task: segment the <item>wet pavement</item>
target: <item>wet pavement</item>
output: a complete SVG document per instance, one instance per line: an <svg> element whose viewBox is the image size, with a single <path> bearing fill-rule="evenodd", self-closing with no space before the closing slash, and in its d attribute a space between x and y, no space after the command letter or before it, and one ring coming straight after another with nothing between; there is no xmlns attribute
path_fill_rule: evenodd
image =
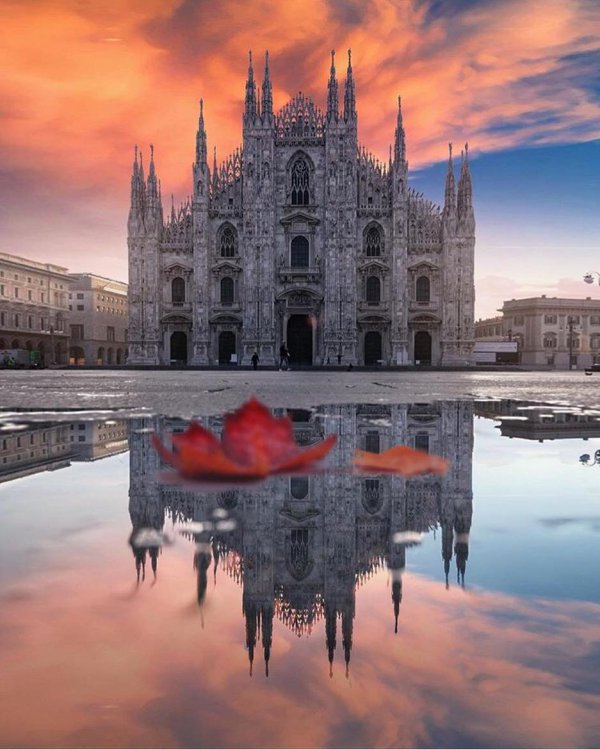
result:
<svg viewBox="0 0 600 750"><path fill-rule="evenodd" d="M19 409L143 408L155 413L186 417L196 414L217 414L235 408L254 394L272 407L309 407L316 403L349 403L363 401L390 403L400 400L410 401L457 398L517 398L541 401L554 400L576 405L600 406L600 374L586 376L583 371L561 372L395 371L351 372L341 371L176 371L86 371L60 370L0 371L0 409Z"/></svg>

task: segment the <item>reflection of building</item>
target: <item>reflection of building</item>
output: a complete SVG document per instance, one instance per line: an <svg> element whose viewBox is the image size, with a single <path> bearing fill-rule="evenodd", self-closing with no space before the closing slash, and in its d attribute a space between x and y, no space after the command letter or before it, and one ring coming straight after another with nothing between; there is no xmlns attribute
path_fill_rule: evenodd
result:
<svg viewBox="0 0 600 750"><path fill-rule="evenodd" d="M505 301L502 308L503 317L478 321L475 325L476 341L485 341L497 335L499 325L503 336L519 342L520 363L524 365L543 365L568 370L570 357L572 366L582 368L600 360L600 300L559 298L543 296L539 297Z"/></svg>
<svg viewBox="0 0 600 750"><path fill-rule="evenodd" d="M475 401L474 412L476 416L498 420L501 434L507 437L533 440L576 439L600 437L600 426L599 415L596 410L579 409L575 407L561 407L554 404L535 404L530 402L510 399Z"/></svg>
<svg viewBox="0 0 600 750"><path fill-rule="evenodd" d="M195 531L194 538L199 545L195 558L200 603L206 594L208 567L222 565L243 587L243 609L246 626L246 640L251 664L260 641L268 668L274 617L298 633L309 631L317 620L325 619L326 644L331 664L338 644L348 665L352 646L355 589L384 564L392 575L392 608L397 628L407 541L393 535L441 527L444 568L447 581L452 557L456 555L457 575L463 584L472 511L472 471L473 423L472 404L455 402L404 406L370 405L320 407L317 412L291 410L298 443L307 444L334 432L339 438L329 462L333 469L349 466L356 447L379 452L397 444L409 444L450 458L450 469L445 477L426 476L410 479L393 476L359 477L339 472L305 476L272 478L257 488L251 486L212 492L191 491L179 486L159 484L155 476L161 464L150 444L149 426L163 436L185 425L157 418L133 420L130 436L131 455L130 512L133 529L131 539L139 578L144 575L147 557L156 570L157 554L156 542L133 544L138 531L162 530L166 513L178 521L214 522L214 530ZM220 518L225 512L236 520L235 529L227 533L219 531ZM206 425L219 432L221 421L208 419Z"/></svg>
<svg viewBox="0 0 600 750"><path fill-rule="evenodd" d="M27 350L38 353L43 364L66 364L68 335L68 307L67 298L71 280L66 268L52 264L34 261L0 252L0 361L4 350Z"/></svg>
<svg viewBox="0 0 600 750"><path fill-rule="evenodd" d="M472 362L474 293L473 270L475 227L468 156L465 150L457 186L450 154L443 208L409 188L405 136L400 105L390 162L384 164L359 145L355 87L350 59L345 76L343 108L338 101L338 83L332 58L325 113L301 92L275 113L267 57L260 104L251 60L246 84L242 145L218 167L216 160L209 170L206 134L201 103L193 170L193 198L165 217L152 150L147 179L137 149L133 169L128 230L130 299L130 363L154 365L174 363L198 365L230 363L232 355L247 364L256 349L263 364L276 364L281 341L287 341L293 364L359 363L461 365Z"/></svg>
<svg viewBox="0 0 600 750"><path fill-rule="evenodd" d="M57 423L45 422L33 422L26 424L23 430L20 426L3 430L0 434L0 483L45 471L52 471L70 466L71 462L95 460L124 452L128 449L128 429L126 420L110 420L106 421L84 421Z"/></svg>
<svg viewBox="0 0 600 750"><path fill-rule="evenodd" d="M128 284L89 273L73 274L69 274L72 280L71 291L69 295L70 325L70 339L69 360L70 364L125 365L127 345L128 309L127 304Z"/></svg>

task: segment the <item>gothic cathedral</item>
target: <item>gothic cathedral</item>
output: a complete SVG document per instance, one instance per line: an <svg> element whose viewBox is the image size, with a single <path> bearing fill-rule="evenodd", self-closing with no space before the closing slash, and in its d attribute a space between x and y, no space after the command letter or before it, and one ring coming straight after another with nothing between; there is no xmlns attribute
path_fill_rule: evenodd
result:
<svg viewBox="0 0 600 750"><path fill-rule="evenodd" d="M261 97L256 88L251 54L246 85L242 147L210 171L201 100L193 176L193 197L165 220L152 149L147 180L136 148L131 185L131 204L128 223L129 273L129 365L186 365L248 364L256 351L262 365L278 364L280 345L286 342L292 365L463 365L472 363L474 304L474 259L475 227L467 146L464 151L457 190L450 147L443 209L408 187L408 166L400 100L393 148L386 166L358 143L355 85L349 52L342 109L339 104L333 52L325 114L302 92L275 114L267 52Z"/></svg>

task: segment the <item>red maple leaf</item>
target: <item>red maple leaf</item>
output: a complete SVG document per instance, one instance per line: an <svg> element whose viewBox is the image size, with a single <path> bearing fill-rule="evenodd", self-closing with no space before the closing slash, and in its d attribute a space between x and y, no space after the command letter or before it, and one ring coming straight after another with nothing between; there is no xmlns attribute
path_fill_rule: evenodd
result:
<svg viewBox="0 0 600 750"><path fill-rule="evenodd" d="M399 445L379 454L360 450L355 450L354 461L355 468L362 473L397 473L408 477L428 473L443 475L447 470L449 463L447 459L439 456L405 446Z"/></svg>
<svg viewBox="0 0 600 750"><path fill-rule="evenodd" d="M236 411L225 416L222 440L196 422L192 422L185 432L170 436L174 450L169 450L156 435L152 436L153 445L164 461L174 466L181 475L189 479L201 479L220 480L225 479L250 480L265 477L272 474L310 469L328 454L336 441L336 435L331 435L319 443L305 449L300 448L294 440L292 423L289 417L275 418L264 404L253 398L244 404Z"/></svg>

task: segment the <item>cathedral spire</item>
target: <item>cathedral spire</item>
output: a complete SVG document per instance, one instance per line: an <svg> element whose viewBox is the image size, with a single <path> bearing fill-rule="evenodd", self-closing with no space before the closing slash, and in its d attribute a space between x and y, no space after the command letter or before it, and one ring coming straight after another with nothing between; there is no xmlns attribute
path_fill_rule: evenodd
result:
<svg viewBox="0 0 600 750"><path fill-rule="evenodd" d="M405 162L406 158L406 153L405 132L403 126L403 119L402 112L401 97L398 95L398 102L397 123L395 133L394 158L397 165Z"/></svg>
<svg viewBox="0 0 600 750"><path fill-rule="evenodd" d="M338 81L337 83L334 57L335 55L335 51L331 49L331 60L330 77L328 83L327 117L328 122L333 119L337 121L339 114Z"/></svg>
<svg viewBox="0 0 600 750"><path fill-rule="evenodd" d="M448 214L449 212L453 212L456 208L456 204L455 183L453 162L452 153L452 143L449 143L449 154L445 188L445 193L444 214Z"/></svg>
<svg viewBox="0 0 600 750"><path fill-rule="evenodd" d="M214 146L213 153L213 163L212 182L213 196L216 191L218 183L218 179L217 156L217 151L216 146Z"/></svg>
<svg viewBox="0 0 600 750"><path fill-rule="evenodd" d="M265 54L265 68L262 89L262 119L265 121L273 116L273 104L272 85L270 76L269 59L268 49Z"/></svg>
<svg viewBox="0 0 600 750"><path fill-rule="evenodd" d="M200 105L200 109L197 134L196 139L196 163L198 164L207 162L207 143L203 112L203 99L200 99L199 103Z"/></svg>
<svg viewBox="0 0 600 750"><path fill-rule="evenodd" d="M347 121L356 119L355 95L355 88L351 60L351 51L349 48L348 53L348 64L345 85L344 110L344 120Z"/></svg>
<svg viewBox="0 0 600 750"><path fill-rule="evenodd" d="M134 150L134 159L132 168L131 187L131 209L132 211L139 207L139 203L141 198L142 192L140 176L140 169L138 163L138 147L136 143Z"/></svg>
<svg viewBox="0 0 600 750"><path fill-rule="evenodd" d="M468 143L466 143L462 158L461 171L458 184L457 206L458 210L459 218L466 217L472 210L472 186L469 166L468 149Z"/></svg>
<svg viewBox="0 0 600 750"><path fill-rule="evenodd" d="M249 64L246 84L245 107L245 119L251 123L253 123L257 114L256 97L256 85L254 79L254 74L252 60L252 52L249 50Z"/></svg>

